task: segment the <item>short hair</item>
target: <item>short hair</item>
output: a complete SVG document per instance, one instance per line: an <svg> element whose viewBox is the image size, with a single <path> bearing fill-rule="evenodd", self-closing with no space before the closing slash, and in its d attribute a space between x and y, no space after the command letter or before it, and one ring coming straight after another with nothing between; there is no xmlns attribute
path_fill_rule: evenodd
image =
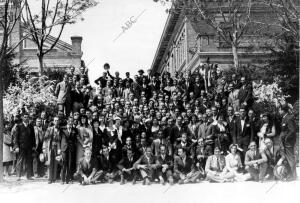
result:
<svg viewBox="0 0 300 203"><path fill-rule="evenodd" d="M182 152L186 153L186 148L182 147L180 147L179 146L178 151L181 150L182 150Z"/></svg>

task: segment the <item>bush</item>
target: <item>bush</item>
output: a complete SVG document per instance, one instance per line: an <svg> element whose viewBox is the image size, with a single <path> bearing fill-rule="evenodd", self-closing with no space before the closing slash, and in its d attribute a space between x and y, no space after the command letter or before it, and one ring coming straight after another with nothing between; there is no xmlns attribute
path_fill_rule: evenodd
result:
<svg viewBox="0 0 300 203"><path fill-rule="evenodd" d="M4 103L4 114L6 118L11 117L9 116L17 114L21 111L25 111L29 112L30 108L34 107L38 111L47 110L47 112L56 112L56 98L53 94L53 81L49 80L45 75L41 77L34 77L28 80L19 79L18 83L10 85L5 93L3 101Z"/></svg>

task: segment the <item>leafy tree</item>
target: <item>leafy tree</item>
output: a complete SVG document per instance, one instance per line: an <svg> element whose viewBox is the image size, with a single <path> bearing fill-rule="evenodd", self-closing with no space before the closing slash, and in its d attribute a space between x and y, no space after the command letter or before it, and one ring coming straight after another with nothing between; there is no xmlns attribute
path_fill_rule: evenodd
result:
<svg viewBox="0 0 300 203"><path fill-rule="evenodd" d="M172 0L172 5L168 12L173 12L182 13L187 16L190 16L197 21L205 21L207 25L213 28L219 36L224 43L222 45L231 47L233 56L233 63L236 70L239 66L238 51L242 42L244 41L244 35L252 35L260 30L261 25L252 22L253 11L257 5L251 0L216 0L212 1L202 0ZM160 0L159 2L169 2L169 0ZM157 0L153 1L158 2Z"/></svg>
<svg viewBox="0 0 300 203"><path fill-rule="evenodd" d="M25 0L25 9L24 15L22 15L23 24L24 29L29 33L31 38L37 47L37 56L39 60L39 73L42 75L44 71L43 59L45 55L51 51L56 45L59 40L66 25L75 23L79 18L83 21L82 13L92 7L96 6L97 2L93 0L58 0L54 1L48 0L43 0L39 1L40 5L40 13L34 13L32 7L33 4L38 4L29 0ZM49 39L57 32L53 30L58 30L58 34L55 36L54 40L50 40L51 42L50 47L45 47L45 42L49 43Z"/></svg>

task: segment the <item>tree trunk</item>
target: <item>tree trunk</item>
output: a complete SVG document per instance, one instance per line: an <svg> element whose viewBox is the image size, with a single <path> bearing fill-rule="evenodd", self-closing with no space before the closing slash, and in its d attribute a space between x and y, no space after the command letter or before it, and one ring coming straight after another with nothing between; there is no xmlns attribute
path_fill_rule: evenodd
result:
<svg viewBox="0 0 300 203"><path fill-rule="evenodd" d="M0 55L0 182L3 182L3 169L4 171L3 164L3 140L4 128L3 123L4 119L3 112L3 78L4 74L1 63L2 64L3 64L2 61L3 57L1 52Z"/></svg>
<svg viewBox="0 0 300 203"><path fill-rule="evenodd" d="M237 50L237 46L233 43L232 45L232 49L233 59L235 69L238 69L239 65L238 56Z"/></svg>
<svg viewBox="0 0 300 203"><path fill-rule="evenodd" d="M39 66L39 76L43 75L44 71L43 62L43 55L38 54Z"/></svg>

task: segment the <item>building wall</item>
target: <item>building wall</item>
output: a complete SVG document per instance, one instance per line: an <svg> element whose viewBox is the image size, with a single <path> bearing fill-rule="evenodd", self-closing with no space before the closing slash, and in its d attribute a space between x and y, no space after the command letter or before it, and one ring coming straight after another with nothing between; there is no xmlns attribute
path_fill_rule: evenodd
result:
<svg viewBox="0 0 300 203"><path fill-rule="evenodd" d="M44 56L44 64L45 68L55 68L57 67L69 69L73 65L78 71L81 66L81 58L83 54L81 49L82 37L78 36L71 36L71 44L59 40L55 48ZM37 48L34 43L30 38L25 39L15 50L15 55L14 64L21 64L29 70L34 72L38 71L39 63L37 55ZM13 46L20 42L20 39L25 35L25 31L21 27L21 23L22 22L18 21L15 26L12 32L10 37L9 46ZM49 48L55 39L55 38L50 36L46 41L46 45L45 48ZM0 9L5 4L0 0ZM1 38L1 29L0 31L0 40Z"/></svg>

